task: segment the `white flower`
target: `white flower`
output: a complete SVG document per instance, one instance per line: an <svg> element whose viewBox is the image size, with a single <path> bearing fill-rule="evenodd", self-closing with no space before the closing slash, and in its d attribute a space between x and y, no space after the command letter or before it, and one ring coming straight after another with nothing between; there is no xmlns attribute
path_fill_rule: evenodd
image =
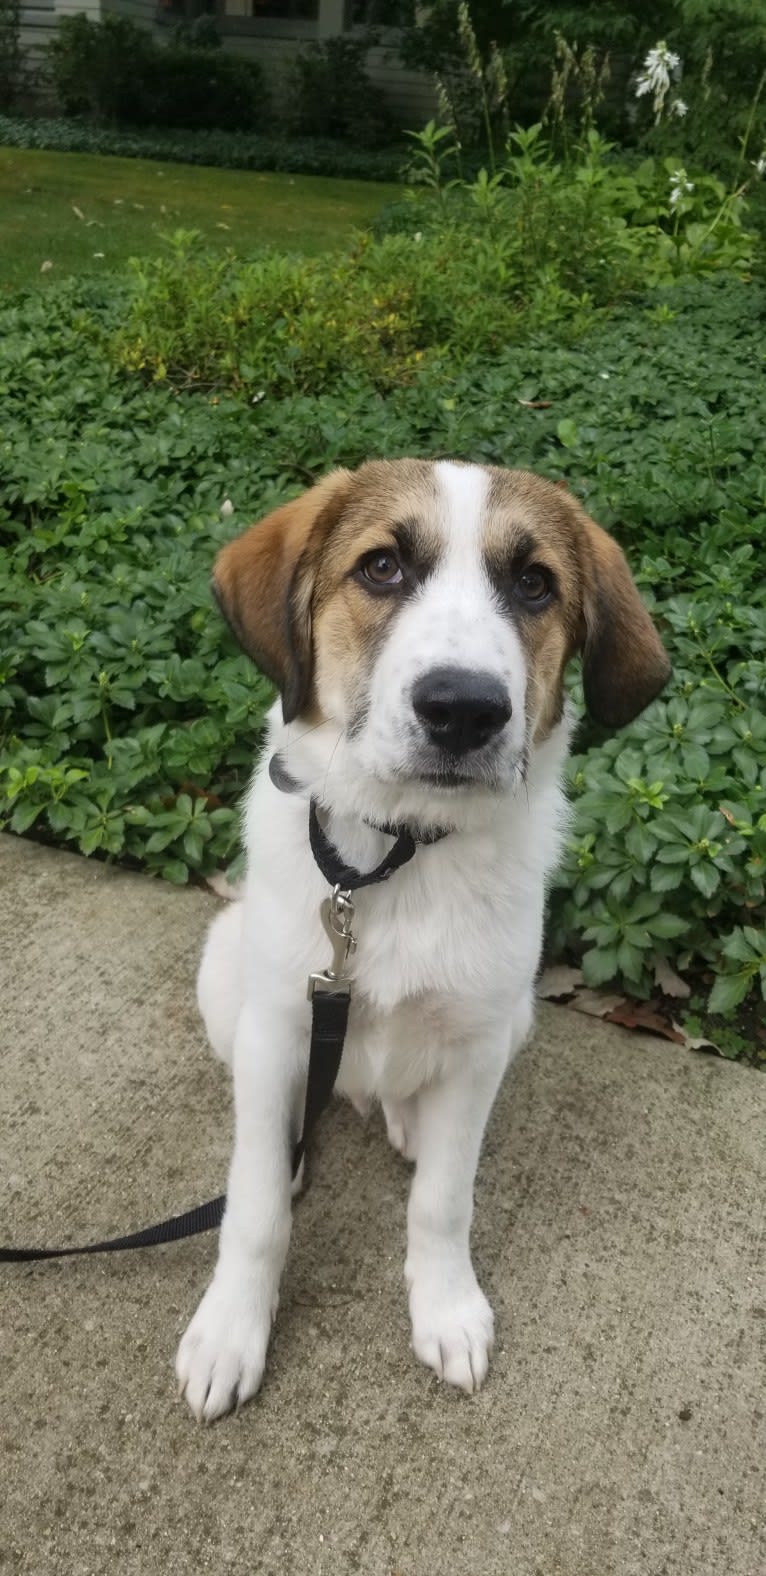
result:
<svg viewBox="0 0 766 1576"><path fill-rule="evenodd" d="M688 113L688 106L684 100L677 96L670 104L670 114L683 119Z"/></svg>
<svg viewBox="0 0 766 1576"><path fill-rule="evenodd" d="M220 514L222 518L229 518L234 512L234 506L231 500L227 496L220 507Z"/></svg>
<svg viewBox="0 0 766 1576"><path fill-rule="evenodd" d="M766 149L765 147L761 154L757 160L750 161L758 176L761 177L766 173Z"/></svg>
<svg viewBox="0 0 766 1576"><path fill-rule="evenodd" d="M670 173L670 186L669 203L671 208L675 208L682 199L685 193L691 193L694 189L694 184L688 180L686 171L682 166Z"/></svg>
<svg viewBox="0 0 766 1576"><path fill-rule="evenodd" d="M681 61L679 56L669 49L665 41L661 39L654 49L648 51L643 64L643 70L636 80L635 96L639 98L650 93L653 94L653 106L656 123L661 118L665 99L670 87L671 75L676 79L681 75Z"/></svg>

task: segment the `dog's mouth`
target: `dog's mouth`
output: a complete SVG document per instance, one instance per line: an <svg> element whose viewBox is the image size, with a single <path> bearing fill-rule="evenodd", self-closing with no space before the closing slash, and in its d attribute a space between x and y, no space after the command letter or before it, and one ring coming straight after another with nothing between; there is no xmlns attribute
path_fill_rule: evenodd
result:
<svg viewBox="0 0 766 1576"><path fill-rule="evenodd" d="M446 769L438 771L424 771L412 779L435 789L456 790L479 786L493 788L497 786L497 779L490 780L485 772L458 771L454 769Z"/></svg>
<svg viewBox="0 0 766 1576"><path fill-rule="evenodd" d="M451 756L446 752L419 752L396 773L397 781L425 787L432 792L443 791L452 795L458 792L482 790L491 793L503 792L524 768L522 761L511 761L493 747L462 757Z"/></svg>

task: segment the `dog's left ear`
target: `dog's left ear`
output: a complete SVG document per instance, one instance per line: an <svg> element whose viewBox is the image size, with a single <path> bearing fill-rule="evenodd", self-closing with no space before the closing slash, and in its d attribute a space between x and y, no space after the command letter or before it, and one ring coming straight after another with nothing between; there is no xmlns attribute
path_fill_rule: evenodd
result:
<svg viewBox="0 0 766 1576"><path fill-rule="evenodd" d="M312 602L316 571L322 547L340 517L347 498L351 478L348 471L336 470L295 500L280 507L221 550L214 565L213 588L219 607L243 649L281 691L284 721L291 722L310 702L313 675Z"/></svg>
<svg viewBox="0 0 766 1576"><path fill-rule="evenodd" d="M669 659L650 617L641 600L622 551L614 540L586 516L581 518L584 526L583 669L584 696L588 711L597 722L614 729L632 721L661 691L672 672Z"/></svg>

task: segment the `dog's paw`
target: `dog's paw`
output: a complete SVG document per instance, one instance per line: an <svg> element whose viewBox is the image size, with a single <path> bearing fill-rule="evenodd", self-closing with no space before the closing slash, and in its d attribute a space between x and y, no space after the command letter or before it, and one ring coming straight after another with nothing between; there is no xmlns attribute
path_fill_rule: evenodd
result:
<svg viewBox="0 0 766 1576"><path fill-rule="evenodd" d="M269 1337L278 1299L248 1298L217 1283L215 1278L202 1300L181 1341L176 1360L176 1372L180 1390L198 1421L210 1422L241 1405L256 1393L262 1380Z"/></svg>
<svg viewBox="0 0 766 1576"><path fill-rule="evenodd" d="M387 1135L390 1143L407 1161L414 1162L417 1157L417 1110L415 1098L402 1101L383 1100L382 1104L386 1123Z"/></svg>
<svg viewBox="0 0 766 1576"><path fill-rule="evenodd" d="M487 1374L493 1342L493 1313L472 1272L469 1279L457 1286L446 1282L441 1286L430 1277L411 1279L410 1302L413 1349L419 1360L434 1370L438 1377L472 1394L480 1388Z"/></svg>

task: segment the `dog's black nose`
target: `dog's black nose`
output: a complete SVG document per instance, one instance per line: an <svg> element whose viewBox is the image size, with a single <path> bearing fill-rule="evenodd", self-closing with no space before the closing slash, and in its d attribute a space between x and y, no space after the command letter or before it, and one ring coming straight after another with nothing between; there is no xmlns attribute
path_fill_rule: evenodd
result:
<svg viewBox="0 0 766 1576"><path fill-rule="evenodd" d="M505 726L512 714L510 698L504 685L490 673L472 671L456 667L443 667L430 670L415 683L412 696L413 708L423 724L432 742L454 756L461 756L484 745Z"/></svg>

